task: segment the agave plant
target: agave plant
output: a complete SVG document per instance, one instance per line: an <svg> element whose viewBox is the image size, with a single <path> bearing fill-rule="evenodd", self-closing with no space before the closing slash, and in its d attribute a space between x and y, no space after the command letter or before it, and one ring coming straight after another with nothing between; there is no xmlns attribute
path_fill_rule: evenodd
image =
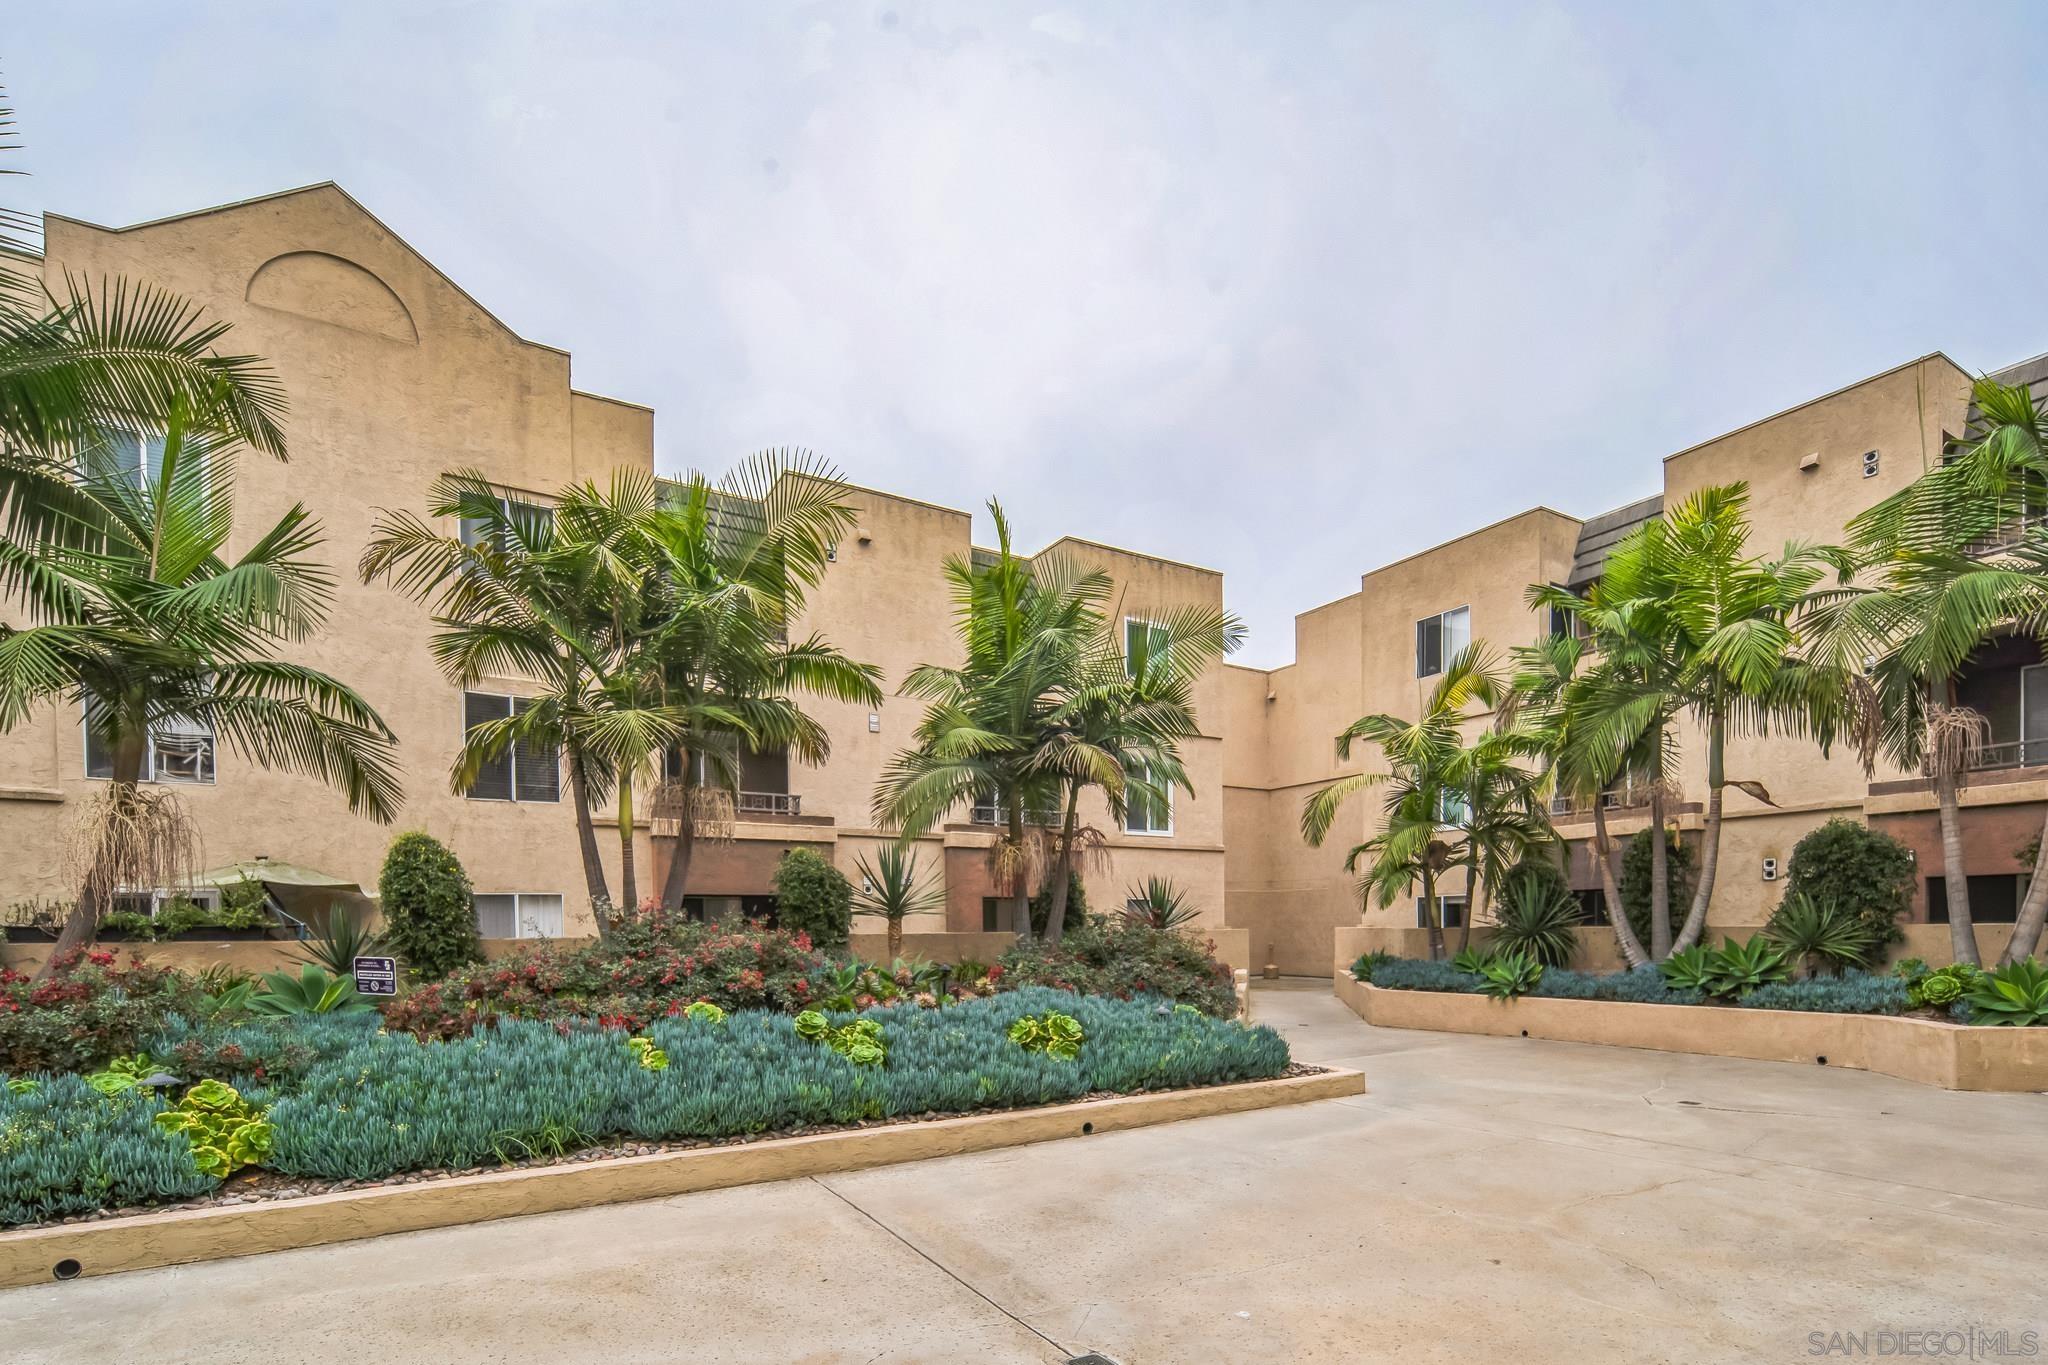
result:
<svg viewBox="0 0 2048 1365"><path fill-rule="evenodd" d="M1804 975L1837 974L1848 968L1865 966L1878 943L1866 923L1831 901L1824 901L1802 892L1788 895L1767 924L1762 935L1783 950L1791 961L1800 965Z"/></svg>
<svg viewBox="0 0 2048 1365"><path fill-rule="evenodd" d="M1192 925L1199 919L1200 911L1188 901L1186 892L1177 887L1169 877L1150 876L1140 885L1135 885L1128 890L1125 914L1126 918L1157 930L1172 930Z"/></svg>
<svg viewBox="0 0 2048 1365"><path fill-rule="evenodd" d="M1473 975L1482 975L1495 955L1495 949L1490 945L1479 945L1462 948L1451 958L1451 965L1454 970Z"/></svg>
<svg viewBox="0 0 2048 1365"><path fill-rule="evenodd" d="M1542 962L1526 952L1515 951L1498 954L1484 965L1478 989L1481 993L1504 1002L1526 994L1541 982L1545 968Z"/></svg>
<svg viewBox="0 0 2048 1365"><path fill-rule="evenodd" d="M1668 985L1677 989L1711 993L1715 979L1712 949L1698 945L1674 952L1656 966Z"/></svg>
<svg viewBox="0 0 2048 1365"><path fill-rule="evenodd" d="M358 993L350 975L331 975L320 966L309 962L302 967L297 975L284 971L269 973L261 978L263 990L248 999L248 1009L259 1014L281 1016L320 1014L353 1015L373 1012L376 1007L372 1001Z"/></svg>
<svg viewBox="0 0 2048 1365"><path fill-rule="evenodd" d="M2033 959L2021 959L1979 976L1964 995L1973 1023L2010 1026L2048 1026L2048 967Z"/></svg>
<svg viewBox="0 0 2048 1365"><path fill-rule="evenodd" d="M1722 947L1709 952L1706 957L1708 976L1706 988L1713 996L1740 997L1760 986L1786 979L1790 973L1787 952L1761 933L1742 943L1725 937Z"/></svg>
<svg viewBox="0 0 2048 1365"><path fill-rule="evenodd" d="M301 944L300 960L320 967L335 976L353 978L355 958L387 955L388 941L384 935L359 922L345 905L338 901L330 904L323 935Z"/></svg>
<svg viewBox="0 0 2048 1365"><path fill-rule="evenodd" d="M1569 964L1579 948L1575 931L1581 915L1577 899L1556 883L1537 876L1517 876L1510 879L1496 914L1497 924L1491 940L1497 952L1521 952L1548 966L1563 967Z"/></svg>

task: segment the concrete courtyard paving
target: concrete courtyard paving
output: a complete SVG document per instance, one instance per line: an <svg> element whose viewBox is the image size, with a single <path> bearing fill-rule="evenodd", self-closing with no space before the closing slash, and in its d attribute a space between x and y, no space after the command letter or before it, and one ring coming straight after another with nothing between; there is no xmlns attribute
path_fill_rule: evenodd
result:
<svg viewBox="0 0 2048 1365"><path fill-rule="evenodd" d="M1363 1097L893 1168L0 1293L0 1359L9 1362L412 1362L1055 1362L1094 1350L1128 1364L1309 1361L1758 1362L1827 1359L1828 1333L1964 1329L2048 1334L2048 1097L1953 1094L1863 1073L1535 1041L1373 1030L1320 988L1259 990L1256 1005L1306 1059L1364 1067L1372 1092Z"/></svg>

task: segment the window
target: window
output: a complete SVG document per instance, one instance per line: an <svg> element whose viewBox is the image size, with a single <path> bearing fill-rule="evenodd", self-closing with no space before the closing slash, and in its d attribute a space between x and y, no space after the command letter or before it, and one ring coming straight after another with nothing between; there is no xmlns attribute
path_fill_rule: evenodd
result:
<svg viewBox="0 0 2048 1365"><path fill-rule="evenodd" d="M531 802L558 802L560 795L559 765L556 753L518 742L497 758L481 765L467 794L471 799ZM465 732L488 722L525 712L532 704L531 699L481 693L464 692Z"/></svg>
<svg viewBox="0 0 2048 1365"><path fill-rule="evenodd" d="M982 932L992 933L1013 931L1015 926L1011 903L1006 898L983 896L982 901Z"/></svg>
<svg viewBox="0 0 2048 1365"><path fill-rule="evenodd" d="M552 520L552 509L547 506L514 498L502 497L498 500L502 512L516 524L530 531ZM462 542L467 545L479 545L486 533L486 522L481 519L461 518L459 533ZM496 547L503 551L504 545L500 542Z"/></svg>
<svg viewBox="0 0 2048 1365"><path fill-rule="evenodd" d="M139 780L159 782L213 783L216 779L215 764L217 740L210 723L200 718L166 717L153 725L144 750ZM113 747L93 721L97 703L87 705L84 723L85 775L89 778L112 780L114 773Z"/></svg>
<svg viewBox="0 0 2048 1365"><path fill-rule="evenodd" d="M1166 647L1167 631L1164 626L1136 617L1124 617L1126 668L1134 673L1136 662L1142 659L1148 660Z"/></svg>
<svg viewBox="0 0 2048 1365"><path fill-rule="evenodd" d="M1152 770L1143 764L1129 772L1130 783L1126 788L1126 812L1124 826L1126 832L1151 835L1170 835L1172 831L1172 795L1170 786L1163 785L1156 791L1145 790L1136 783L1154 781Z"/></svg>
<svg viewBox="0 0 2048 1365"><path fill-rule="evenodd" d="M1416 622L1416 677L1426 677L1441 673L1448 663L1471 643L1469 607L1461 607Z"/></svg>
<svg viewBox="0 0 2048 1365"><path fill-rule="evenodd" d="M486 939L524 939L561 937L563 930L564 897L557 893L491 893L474 895L474 906L479 936Z"/></svg>
<svg viewBox="0 0 2048 1365"><path fill-rule="evenodd" d="M1448 787L1438 788L1436 795L1436 817L1439 827L1450 828L1464 825L1470 819L1470 808L1462 792Z"/></svg>
<svg viewBox="0 0 2048 1365"><path fill-rule="evenodd" d="M123 429L107 429L102 432L98 440L80 453L80 466L85 473L102 478L114 478L143 487L161 480L166 438L162 433L149 434Z"/></svg>
<svg viewBox="0 0 2048 1365"><path fill-rule="evenodd" d="M1436 900L1441 927L1448 929L1462 927L1465 918L1466 900L1465 896L1438 896ZM1423 898L1418 898L1416 904L1417 928L1426 928L1430 925Z"/></svg>

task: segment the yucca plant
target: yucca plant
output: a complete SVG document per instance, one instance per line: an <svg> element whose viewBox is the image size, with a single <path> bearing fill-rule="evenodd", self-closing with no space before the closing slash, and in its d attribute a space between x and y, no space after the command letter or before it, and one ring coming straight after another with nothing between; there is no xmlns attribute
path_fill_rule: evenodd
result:
<svg viewBox="0 0 2048 1365"><path fill-rule="evenodd" d="M388 942L385 936L357 920L348 907L338 901L330 904L324 931L320 936L300 944L299 960L319 966L337 977L353 977L355 958L387 955Z"/></svg>
<svg viewBox="0 0 2048 1365"><path fill-rule="evenodd" d="M1511 876L1496 914L1497 923L1491 940L1495 950L1504 953L1521 952L1548 966L1567 967L1578 951L1577 927L1581 912L1576 898L1555 883L1536 875Z"/></svg>
<svg viewBox="0 0 2048 1365"><path fill-rule="evenodd" d="M309 962L295 975L286 971L270 973L261 978L262 990L248 998L248 1009L259 1014L285 1016L321 1014L363 1014L373 1012L376 1007L372 1001L358 993L350 975L332 976L318 965Z"/></svg>
<svg viewBox="0 0 2048 1365"><path fill-rule="evenodd" d="M1158 930L1175 930L1197 923L1201 911L1189 902L1186 892L1175 886L1170 877L1150 876L1140 885L1135 885L1129 889L1125 913L1126 918Z"/></svg>
<svg viewBox="0 0 2048 1365"><path fill-rule="evenodd" d="M1787 895L1763 931L1763 936L1782 949L1791 961L1799 965L1804 975L1839 974L1845 969L1866 966L1877 942L1865 922L1830 901L1822 901L1803 892Z"/></svg>
<svg viewBox="0 0 2048 1365"><path fill-rule="evenodd" d="M871 862L865 853L856 859L856 883L853 914L881 918L886 923L889 958L893 961L901 956L904 920L913 915L940 909L945 905L945 890L941 877L920 878L917 858L897 844L882 847Z"/></svg>
<svg viewBox="0 0 2048 1365"><path fill-rule="evenodd" d="M1979 976L1964 995L1973 1023L2010 1026L2048 1026L2048 967L2033 959L2021 959Z"/></svg>

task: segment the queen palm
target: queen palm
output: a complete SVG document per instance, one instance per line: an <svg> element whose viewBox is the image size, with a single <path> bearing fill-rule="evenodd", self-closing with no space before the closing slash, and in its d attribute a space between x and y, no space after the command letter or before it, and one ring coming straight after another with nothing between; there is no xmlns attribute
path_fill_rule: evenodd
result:
<svg viewBox="0 0 2048 1365"><path fill-rule="evenodd" d="M1038 751L1039 764L1052 773L1059 793L1062 820L1053 856L1046 937L1057 942L1063 935L1069 888L1084 835L1078 824L1079 801L1086 789L1101 789L1115 823L1124 824L1133 799L1165 810L1177 789L1192 797L1195 787L1185 771L1180 745L1200 734L1192 697L1194 683L1209 666L1239 645L1245 635L1242 623L1220 608L1186 606L1158 612L1144 621L1111 611L1083 660L1083 677L1054 715L1056 733ZM1119 640L1114 622L1127 622Z"/></svg>
<svg viewBox="0 0 2048 1365"><path fill-rule="evenodd" d="M190 833L175 800L139 789L154 733L206 731L253 763L310 774L337 787L357 813L389 821L402 800L391 731L355 690L323 672L270 656L276 646L301 642L320 630L332 599L332 576L315 558L321 530L301 505L295 505L237 558L223 553L234 528L234 438L196 420L184 396L171 397L157 468L130 469L102 458L109 440L93 447L69 492L88 515L70 533L12 549L29 626L0 626L0 730L20 723L35 706L65 698L83 707L90 736L110 754L110 783L90 824L82 896L58 938L52 961L88 937L120 887L165 881Z"/></svg>
<svg viewBox="0 0 2048 1365"><path fill-rule="evenodd" d="M1460 651L1444 669L1416 721L1382 713L1358 718L1335 738L1337 761L1349 762L1354 744L1376 744L1387 769L1345 776L1313 793L1304 804L1300 827L1308 844L1320 848L1345 801L1367 788L1385 788L1383 829L1347 852L1345 871L1361 873L1359 892L1385 908L1419 884L1432 958L1444 956L1443 929L1437 903L1437 884L1443 873L1460 860L1461 849L1443 836L1457 828L1453 819L1463 795L1457 785L1464 745L1463 732L1473 705L1496 708L1506 696L1505 684L1479 642Z"/></svg>
<svg viewBox="0 0 2048 1365"><path fill-rule="evenodd" d="M1514 651L1518 726L1530 735L1544 759L1544 779L1554 791L1576 804L1590 805L1594 830L1593 855L1620 954L1631 969L1653 961L1622 908L1607 821L1605 794L1639 776L1646 780L1661 767L1669 741L1668 718L1658 693L1642 691L1604 670L1624 667L1622 659L1602 657L1594 668L1587 667L1588 642L1574 634L1558 634ZM1661 876L1668 888L1668 867L1653 868L1653 881ZM1534 587L1531 598L1543 599L1552 590ZM1605 695L1620 680L1620 696ZM1669 937L1668 911L1663 923Z"/></svg>
<svg viewBox="0 0 2048 1365"><path fill-rule="evenodd" d="M1859 732L1867 768L1880 752L1897 767L1924 773L1935 797L1943 851L1945 893L1955 961L1978 963L1961 828L1960 797L1986 733L1984 718L1957 703L1957 681L1972 653L2000 632L2048 633L2048 539L2025 515L2039 512L2048 476L2043 415L2029 389L1980 379L1972 395L1981 417L1970 442L1951 459L1852 521L1843 585L1815 594L1806 627L1826 656L1845 669L1861 669ZM2048 865L2038 864L2005 958L2028 956L2037 946L2048 911Z"/></svg>
<svg viewBox="0 0 2048 1365"><path fill-rule="evenodd" d="M927 703L911 743L885 769L873 801L874 819L908 839L924 833L963 801L994 801L1005 826L990 853L993 878L1009 903L1020 937L1031 933L1027 899L1031 870L1040 853L1026 834L1027 811L1040 811L1059 797L1059 775L1084 763L1103 783L1122 780L1105 754L1070 755L1062 712L1084 683L1089 652L1103 634L1109 577L1053 552L1026 559L1014 552L1010 525L999 504L990 502L999 547L985 564L955 555L946 564L962 658L960 665L923 664L908 675L900 690Z"/></svg>
<svg viewBox="0 0 2048 1365"><path fill-rule="evenodd" d="M799 702L804 694L869 709L882 704L879 669L853 661L817 633L792 643L787 633L830 564L834 546L854 527L856 515L836 470L805 452L765 452L745 460L716 483L697 473L669 489L650 533L659 566L651 583L652 622L643 645L657 700L676 721L674 776L657 798L676 828L661 899L671 909L683 903L699 830L730 820L743 753L781 751L815 766L830 755L829 733Z"/></svg>

